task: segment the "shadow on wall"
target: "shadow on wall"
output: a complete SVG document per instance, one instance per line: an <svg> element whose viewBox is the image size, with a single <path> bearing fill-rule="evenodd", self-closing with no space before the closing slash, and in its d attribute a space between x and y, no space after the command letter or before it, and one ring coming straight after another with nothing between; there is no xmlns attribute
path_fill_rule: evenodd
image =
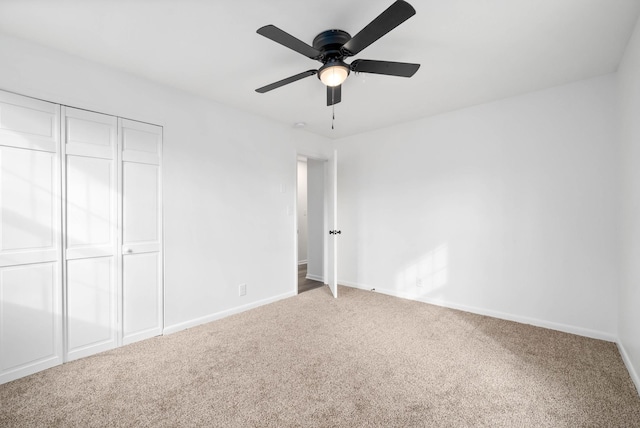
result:
<svg viewBox="0 0 640 428"><path fill-rule="evenodd" d="M449 274L448 270L449 258L449 251L448 244L444 243L410 262L396 274L393 288L405 297L414 299L425 298L436 298L440 296L444 287L448 284Z"/></svg>

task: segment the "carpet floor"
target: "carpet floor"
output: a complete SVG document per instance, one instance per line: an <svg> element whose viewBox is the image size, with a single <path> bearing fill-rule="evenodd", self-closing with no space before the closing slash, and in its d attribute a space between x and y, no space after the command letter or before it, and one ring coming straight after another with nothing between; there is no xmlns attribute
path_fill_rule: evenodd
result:
<svg viewBox="0 0 640 428"><path fill-rule="evenodd" d="M171 335L151 339L59 366L0 386L0 427L90 427L94 426L209 427L640 427L640 399L614 343L607 342L462 312L365 291L341 287L338 300L332 298L326 286L269 305Z"/></svg>

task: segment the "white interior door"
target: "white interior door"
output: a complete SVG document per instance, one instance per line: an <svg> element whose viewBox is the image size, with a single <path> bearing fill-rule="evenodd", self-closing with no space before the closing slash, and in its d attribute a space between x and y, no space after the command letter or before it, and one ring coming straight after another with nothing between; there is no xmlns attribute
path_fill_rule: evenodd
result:
<svg viewBox="0 0 640 428"><path fill-rule="evenodd" d="M120 118L120 133L122 152L122 192L123 198L122 223L122 256L123 324L123 344L129 343L162 334L163 322L162 251L161 171L162 127L155 126Z"/></svg>
<svg viewBox="0 0 640 428"><path fill-rule="evenodd" d="M334 151L327 163L327 183L326 187L327 191L327 216L326 214L328 228L327 237L328 241L325 247L327 250L327 270L326 279L333 295L336 299L338 296L337 273L338 269L337 258L337 240L342 232L338 229L337 208L337 151Z"/></svg>
<svg viewBox="0 0 640 428"><path fill-rule="evenodd" d="M0 91L0 384L62 363L62 325L60 219L59 124L60 106Z"/></svg>
<svg viewBox="0 0 640 428"><path fill-rule="evenodd" d="M118 326L117 321L117 248L117 121L115 117L62 106L63 128L64 212L64 229L66 305L66 360L72 360L116 347Z"/></svg>

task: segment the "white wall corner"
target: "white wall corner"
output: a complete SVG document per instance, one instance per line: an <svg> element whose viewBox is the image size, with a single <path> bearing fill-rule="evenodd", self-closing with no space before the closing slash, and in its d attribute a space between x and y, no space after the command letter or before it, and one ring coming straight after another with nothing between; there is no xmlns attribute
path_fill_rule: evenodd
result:
<svg viewBox="0 0 640 428"><path fill-rule="evenodd" d="M635 369L627 352L623 344L618 341L617 346L622 358L625 365L635 386L638 393L640 396L640 377Z"/></svg>

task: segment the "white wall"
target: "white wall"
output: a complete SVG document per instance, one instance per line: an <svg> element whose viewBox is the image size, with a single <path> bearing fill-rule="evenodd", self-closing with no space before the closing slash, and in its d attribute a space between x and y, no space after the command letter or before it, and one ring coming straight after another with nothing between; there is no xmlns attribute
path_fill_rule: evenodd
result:
<svg viewBox="0 0 640 428"><path fill-rule="evenodd" d="M639 20L618 71L618 94L620 114L620 137L622 144L622 156L621 161L623 166L622 195L622 231L622 249L623 271L619 300L619 342L621 351L637 387L640 392L640 192L640 22Z"/></svg>
<svg viewBox="0 0 640 428"><path fill-rule="evenodd" d="M164 129L164 146L165 316L166 331L174 331L246 307L294 294L296 289L294 218L297 151L322 153L327 143L321 138L175 90L33 44L0 35L0 89L77 107L162 125ZM238 297L239 283L247 283L247 296Z"/></svg>
<svg viewBox="0 0 640 428"><path fill-rule="evenodd" d="M308 185L308 238L309 242L308 255L307 278L320 281L324 281L323 272L324 248L325 231L324 220L324 178L326 161L312 159L308 159L307 163Z"/></svg>
<svg viewBox="0 0 640 428"><path fill-rule="evenodd" d="M307 263L307 255L308 241L307 237L308 233L307 208L307 161L299 160L297 164L297 201L298 247L298 263L303 264Z"/></svg>
<svg viewBox="0 0 640 428"><path fill-rule="evenodd" d="M610 75L457 111L339 141L339 220L343 232L339 242L339 279L341 283L440 304L610 340L615 340L619 259L618 242L618 146L616 142L615 75Z"/></svg>

